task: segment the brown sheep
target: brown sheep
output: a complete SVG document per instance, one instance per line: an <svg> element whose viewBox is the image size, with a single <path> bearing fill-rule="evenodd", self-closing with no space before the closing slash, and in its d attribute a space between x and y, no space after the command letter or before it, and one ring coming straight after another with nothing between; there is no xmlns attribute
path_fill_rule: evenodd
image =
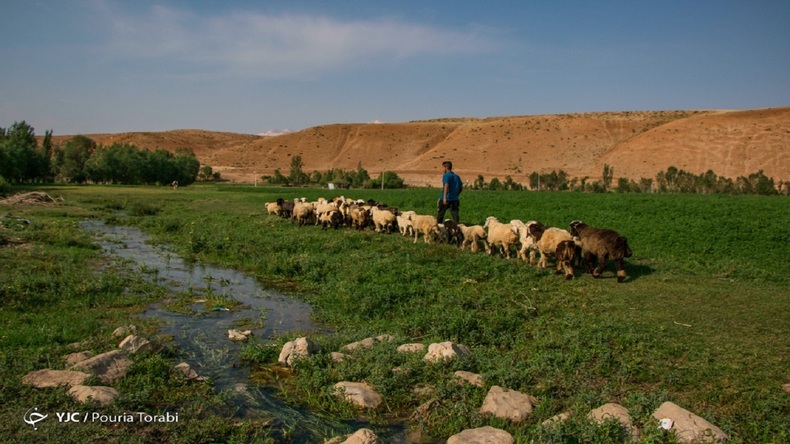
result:
<svg viewBox="0 0 790 444"><path fill-rule="evenodd" d="M627 276L624 267L624 258L632 257L632 252L627 243L627 239L611 229L591 227L581 221L573 221L570 225L570 231L576 243L583 251L588 273L592 273L595 278L600 277L606 266L606 260L611 258L614 262L617 270L617 283L623 282ZM597 257L598 263L597 268L593 269L593 262Z"/></svg>
<svg viewBox="0 0 790 444"><path fill-rule="evenodd" d="M564 269L566 281L574 278L573 269L573 263L580 254L578 247L573 240L564 240L558 244L554 254L557 260L556 269L556 274L562 274Z"/></svg>

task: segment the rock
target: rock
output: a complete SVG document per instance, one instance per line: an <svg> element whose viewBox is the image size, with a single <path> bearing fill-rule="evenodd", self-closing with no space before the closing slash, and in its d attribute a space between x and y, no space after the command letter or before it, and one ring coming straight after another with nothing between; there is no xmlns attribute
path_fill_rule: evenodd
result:
<svg viewBox="0 0 790 444"><path fill-rule="evenodd" d="M72 368L91 372L102 384L112 384L126 375L132 363L121 349L104 353L88 359L77 364Z"/></svg>
<svg viewBox="0 0 790 444"><path fill-rule="evenodd" d="M615 403L607 403L600 407L591 411L588 415L588 418L599 424L601 424L609 419L615 419L623 425L630 434L632 441L638 441L640 437L640 431L634 424L629 411L624 407Z"/></svg>
<svg viewBox="0 0 790 444"><path fill-rule="evenodd" d="M396 348L397 352L401 353L418 352L423 352L426 348L424 344L418 343L411 343L407 344L404 344Z"/></svg>
<svg viewBox="0 0 790 444"><path fill-rule="evenodd" d="M459 380L467 382L478 387L484 387L484 381L481 375L465 371L455 371L454 376Z"/></svg>
<svg viewBox="0 0 790 444"><path fill-rule="evenodd" d="M245 331L234 329L230 329L232 330L228 330L228 336L231 341L239 341L239 342L248 340L252 334L252 330L243 330Z"/></svg>
<svg viewBox="0 0 790 444"><path fill-rule="evenodd" d="M468 429L450 437L447 441L447 444L514 444L514 438L506 431L489 426L479 428L473 429Z"/></svg>
<svg viewBox="0 0 790 444"><path fill-rule="evenodd" d="M385 342L389 343L393 342L395 338L392 335L388 334L382 334L384 335L377 336L375 339L379 342Z"/></svg>
<svg viewBox="0 0 790 444"><path fill-rule="evenodd" d="M301 337L289 342L284 345L278 358L278 362L284 365L291 366L295 360L309 357L321 349L311 340L305 337Z"/></svg>
<svg viewBox="0 0 790 444"><path fill-rule="evenodd" d="M493 386L489 391L479 412L482 414L491 414L499 418L508 419L515 422L519 422L527 418L532 412L538 400L533 396L497 386Z"/></svg>
<svg viewBox="0 0 790 444"><path fill-rule="evenodd" d="M90 374L77 371L55 370L45 369L31 372L24 376L21 381L24 385L28 385L37 388L47 388L56 387L62 385L70 386L81 385L84 381L90 377Z"/></svg>
<svg viewBox="0 0 790 444"><path fill-rule="evenodd" d="M782 385L782 388L785 392L790 393L790 383Z"/></svg>
<svg viewBox="0 0 790 444"><path fill-rule="evenodd" d="M348 356L344 354L339 352L331 352L330 354L330 358L335 362L343 362L347 357Z"/></svg>
<svg viewBox="0 0 790 444"><path fill-rule="evenodd" d="M363 408L376 408L382 403L382 397L367 384L363 383L347 382L340 382L334 385L335 391L335 395L344 397L347 400Z"/></svg>
<svg viewBox="0 0 790 444"><path fill-rule="evenodd" d="M91 401L103 406L106 406L112 403L119 394L117 390L111 387L99 386L93 386L75 385L69 389L68 393L72 398L81 403L87 403Z"/></svg>
<svg viewBox="0 0 790 444"><path fill-rule="evenodd" d="M190 365L185 362L183 362L173 367L173 368L182 374L188 380L192 380L200 382L205 381L207 378L198 375L196 371L192 369Z"/></svg>
<svg viewBox="0 0 790 444"><path fill-rule="evenodd" d="M124 337L137 332L137 327L134 325L130 325L126 326L119 327L114 330L112 334L113 337L118 338Z"/></svg>
<svg viewBox="0 0 790 444"><path fill-rule="evenodd" d="M569 412L564 412L554 416L542 422L540 426L547 427L552 427L556 425L561 422L565 421L569 419L571 415Z"/></svg>
<svg viewBox="0 0 790 444"><path fill-rule="evenodd" d="M427 420L430 413L433 410L439 405L439 401L436 399L432 399L417 407L410 417L414 420L418 419Z"/></svg>
<svg viewBox="0 0 790 444"><path fill-rule="evenodd" d="M412 393L419 398L423 398L432 396L436 393L436 389L433 385L427 384L419 384L412 389Z"/></svg>
<svg viewBox="0 0 790 444"><path fill-rule="evenodd" d="M359 348L370 348L377 343L376 339L370 337L362 340L345 345L343 349L347 351L351 351L355 350Z"/></svg>
<svg viewBox="0 0 790 444"><path fill-rule="evenodd" d="M380 444L381 442L378 437L373 431L369 429L364 428L360 429L350 436L344 441L340 444Z"/></svg>
<svg viewBox="0 0 790 444"><path fill-rule="evenodd" d="M95 354L90 351L84 351L82 352L72 353L64 357L65 361L68 366L73 366L80 362L90 358Z"/></svg>
<svg viewBox="0 0 790 444"><path fill-rule="evenodd" d="M446 342L429 344L428 352L423 359L429 362L439 362L456 358L470 353L469 348L463 345L456 344L449 341Z"/></svg>
<svg viewBox="0 0 790 444"><path fill-rule="evenodd" d="M672 420L673 424L671 429L675 432L678 442L683 443L710 442L725 441L729 439L727 435L720 429L706 420L686 410L671 402L665 402L651 415L658 420L668 418Z"/></svg>
<svg viewBox="0 0 790 444"><path fill-rule="evenodd" d="M151 343L147 340L143 338L133 335L128 335L119 345L119 349L120 349L130 354L134 354L138 352L147 352L151 350Z"/></svg>

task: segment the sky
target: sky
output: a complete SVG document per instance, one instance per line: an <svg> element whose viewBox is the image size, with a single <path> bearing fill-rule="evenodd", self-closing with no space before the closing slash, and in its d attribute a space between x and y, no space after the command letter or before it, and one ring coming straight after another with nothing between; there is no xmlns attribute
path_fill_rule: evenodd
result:
<svg viewBox="0 0 790 444"><path fill-rule="evenodd" d="M701 109L751 109L790 106L790 0L649 0L387 1L77 0L32 0L5 2L0 15L0 128L24 120L40 135L49 130L58 135L190 129L256 134L336 123L402 122L449 117L481 117L614 111Z"/></svg>

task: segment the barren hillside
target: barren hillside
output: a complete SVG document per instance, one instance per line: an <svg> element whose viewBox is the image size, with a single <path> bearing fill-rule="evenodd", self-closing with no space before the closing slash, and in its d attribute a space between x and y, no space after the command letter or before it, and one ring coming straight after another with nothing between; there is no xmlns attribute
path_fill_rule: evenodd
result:
<svg viewBox="0 0 790 444"><path fill-rule="evenodd" d="M735 177L762 170L776 180L790 181L790 107L742 111L667 111L623 112L452 119L384 124L338 124L313 127L294 133L271 137L194 130L136 133L86 135L100 144L127 143L150 149L192 148L202 164L210 165L228 180L252 182L256 175L271 174L277 168L287 175L292 156L301 155L307 172L332 168L355 169L359 163L373 176L384 170L393 170L411 185L439 185L441 160L453 160L457 173L469 181L482 174L486 180L511 176L515 181L527 183L526 176L535 171L565 170L572 176L599 179L604 163L614 166L614 176L631 178L650 177L672 165L696 174L711 170L720 175ZM72 136L55 136L55 144L61 143Z"/></svg>

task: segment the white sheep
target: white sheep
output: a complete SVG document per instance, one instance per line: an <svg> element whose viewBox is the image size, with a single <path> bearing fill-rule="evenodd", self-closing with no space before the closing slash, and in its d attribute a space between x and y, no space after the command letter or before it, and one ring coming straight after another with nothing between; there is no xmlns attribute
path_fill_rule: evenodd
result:
<svg viewBox="0 0 790 444"><path fill-rule="evenodd" d="M410 236L414 235L414 229L410 217L417 214L413 211L406 211L397 216L396 215L396 220L400 234L403 236L409 235Z"/></svg>
<svg viewBox="0 0 790 444"><path fill-rule="evenodd" d="M269 215L279 215L280 213L280 207L277 202L267 202L266 204L265 202L265 207Z"/></svg>
<svg viewBox="0 0 790 444"><path fill-rule="evenodd" d="M483 226L477 225L468 226L464 224L458 224L458 226L461 231L463 238L461 245L461 250L465 249L466 245L469 245L471 251L475 252L479 250L478 241L482 241L485 248L486 252L490 254L490 247L487 238L487 234Z"/></svg>
<svg viewBox="0 0 790 444"><path fill-rule="evenodd" d="M493 253L495 247L500 246L502 247L507 258L510 259L510 246L518 244L518 234L516 229L510 224L506 224L499 222L497 218L493 216L489 216L486 220L484 227L488 229L488 234L487 239L492 248L489 250Z"/></svg>
<svg viewBox="0 0 790 444"><path fill-rule="evenodd" d="M409 216L414 230L414 243L416 243L420 233L422 233L424 238L425 243L431 243L431 236L440 234L436 217L428 215L415 215L417 214Z"/></svg>
<svg viewBox="0 0 790 444"><path fill-rule="evenodd" d="M294 205L292 217L293 219L297 220L299 227L310 221L312 221L315 216L314 210L312 204L302 203L298 203Z"/></svg>
<svg viewBox="0 0 790 444"><path fill-rule="evenodd" d="M386 209L381 209L373 205L370 209L371 217L375 226L375 232L385 232L389 235L394 230L394 226L396 222L396 217L394 213Z"/></svg>
<svg viewBox="0 0 790 444"><path fill-rule="evenodd" d="M516 230L518 235L520 246L518 252L519 258L531 264L535 263L536 252L537 248L533 239L529 236L526 224L520 220L515 219L510 221L510 223ZM529 250L529 260L527 257L527 253ZM532 221L527 223L534 222Z"/></svg>
<svg viewBox="0 0 790 444"><path fill-rule="evenodd" d="M545 227L540 223L536 221L532 221L527 224L527 230L529 235L535 243L535 245L541 256L537 267L544 268L548 268L548 256L554 256L558 246L561 242L573 239L570 233L566 230L554 227Z"/></svg>

